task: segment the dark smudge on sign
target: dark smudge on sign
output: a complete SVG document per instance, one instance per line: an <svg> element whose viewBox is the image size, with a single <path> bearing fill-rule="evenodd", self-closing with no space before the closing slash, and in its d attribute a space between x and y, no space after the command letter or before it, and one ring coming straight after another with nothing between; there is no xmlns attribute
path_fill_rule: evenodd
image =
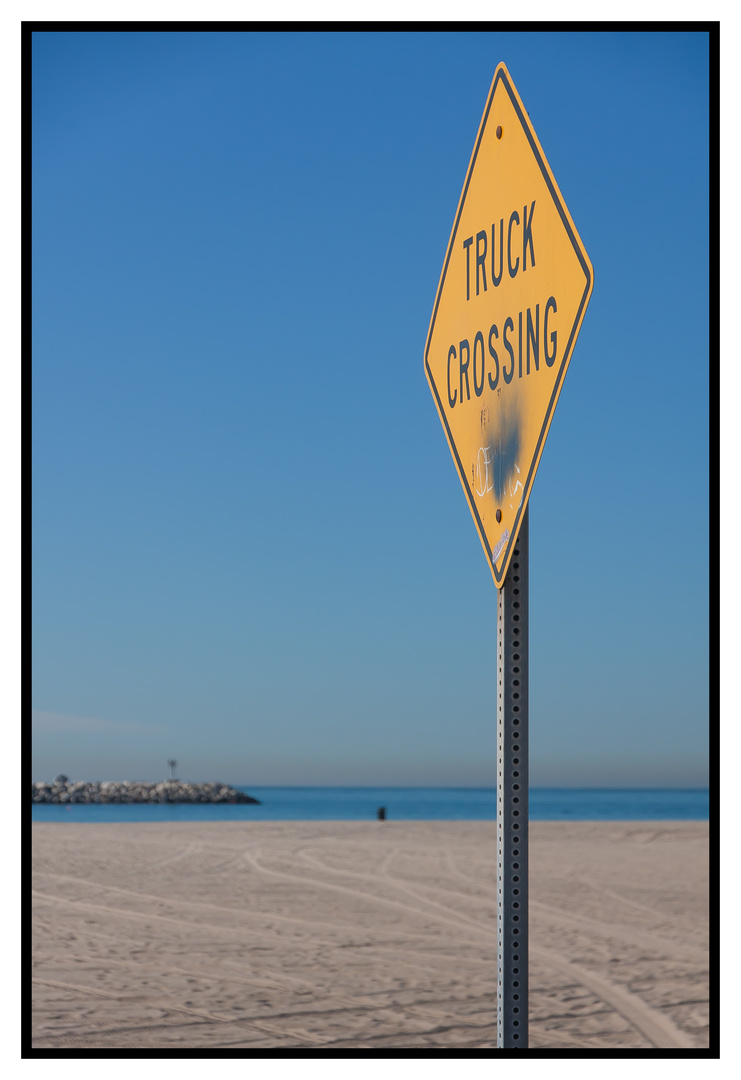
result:
<svg viewBox="0 0 741 1080"><path fill-rule="evenodd" d="M501 506L505 501L509 502L515 493L522 490L521 478L519 474L519 464L522 450L521 419L517 412L512 409L501 408L498 413L499 424L489 432L489 441L494 450L493 492L497 505Z"/></svg>

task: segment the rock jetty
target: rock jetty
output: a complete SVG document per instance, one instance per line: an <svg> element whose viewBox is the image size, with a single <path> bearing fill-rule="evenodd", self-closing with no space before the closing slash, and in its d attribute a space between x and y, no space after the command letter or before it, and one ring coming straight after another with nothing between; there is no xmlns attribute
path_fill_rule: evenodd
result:
<svg viewBox="0 0 741 1080"><path fill-rule="evenodd" d="M61 776L50 782L39 781L32 784L33 803L88 803L92 804L115 803L244 803L259 804L259 800L220 782L194 783L177 780L162 781L157 783L122 781L73 782Z"/></svg>

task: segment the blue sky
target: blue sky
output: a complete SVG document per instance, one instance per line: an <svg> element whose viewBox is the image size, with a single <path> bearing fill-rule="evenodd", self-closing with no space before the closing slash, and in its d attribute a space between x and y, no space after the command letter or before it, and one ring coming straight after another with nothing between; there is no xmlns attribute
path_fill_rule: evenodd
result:
<svg viewBox="0 0 741 1080"><path fill-rule="evenodd" d="M531 781L534 785L705 785L708 761L708 522L709 242L709 42L702 33L41 33L33 41L33 776L155 779L174 756L184 777L249 784L494 784L496 591L423 373L423 352L442 263L476 132L497 62L509 68L595 269L595 287L552 424L531 499L530 691Z"/></svg>

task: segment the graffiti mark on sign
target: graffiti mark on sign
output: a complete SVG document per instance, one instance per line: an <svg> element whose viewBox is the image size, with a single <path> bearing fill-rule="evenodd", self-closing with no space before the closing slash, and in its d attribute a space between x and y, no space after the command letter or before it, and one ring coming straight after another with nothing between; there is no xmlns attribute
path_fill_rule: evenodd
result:
<svg viewBox="0 0 741 1080"><path fill-rule="evenodd" d="M505 529L501 535L499 540L492 550L492 563L496 563L496 562L510 537L510 533L508 529Z"/></svg>
<svg viewBox="0 0 741 1080"><path fill-rule="evenodd" d="M524 494L524 489L522 484L518 478L513 485L513 478L510 476L508 486L510 497L514 498L519 490L523 490L523 496L520 497L520 501L518 505L518 510L521 505ZM517 473L520 474L520 470L516 463L515 463L514 467ZM513 504L510 502L510 508L514 509Z"/></svg>
<svg viewBox="0 0 741 1080"><path fill-rule="evenodd" d="M493 490L495 486L494 465L496 456L492 445L479 448L476 461L472 469L475 492L480 499ZM511 473L507 479L506 488L510 499L514 499L519 491L522 492L517 509L521 506L524 494L523 484L518 478L520 474L519 466L514 462L513 467L517 476ZM504 489L495 493L501 497L496 501L503 502L501 495L504 495ZM514 504L509 502L510 508L515 509ZM501 488L498 483L497 488Z"/></svg>
<svg viewBox="0 0 741 1080"><path fill-rule="evenodd" d="M475 491L478 496L482 497L493 489L493 471L492 466L494 454L492 446L487 446L479 448L475 468Z"/></svg>

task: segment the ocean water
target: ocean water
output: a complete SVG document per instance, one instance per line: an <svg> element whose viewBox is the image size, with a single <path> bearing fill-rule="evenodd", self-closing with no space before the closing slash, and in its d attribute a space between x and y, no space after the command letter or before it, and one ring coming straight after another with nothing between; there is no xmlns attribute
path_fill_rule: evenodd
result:
<svg viewBox="0 0 741 1080"><path fill-rule="evenodd" d="M387 820L496 820L496 791L492 788L314 787L245 787L234 785L261 801L260 805L178 804L46 805L32 804L33 821L80 822L210 821L350 820L359 821L376 819L378 808L385 807ZM536 820L707 820L709 815L709 791L705 789L581 789L530 788L529 797L530 818Z"/></svg>

